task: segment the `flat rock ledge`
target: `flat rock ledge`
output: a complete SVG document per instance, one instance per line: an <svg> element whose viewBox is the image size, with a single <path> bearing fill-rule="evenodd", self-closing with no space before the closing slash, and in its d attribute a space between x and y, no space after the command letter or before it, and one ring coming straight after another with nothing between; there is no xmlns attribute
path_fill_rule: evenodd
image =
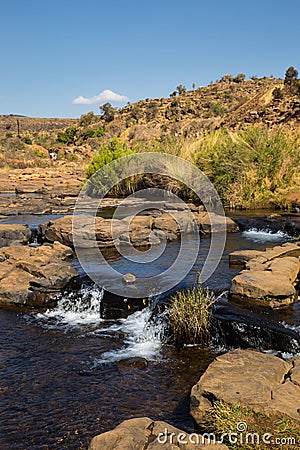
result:
<svg viewBox="0 0 300 450"><path fill-rule="evenodd" d="M229 448L226 445L209 443L205 438L198 434L188 434L165 422L159 421L154 421L147 417L137 418L124 421L113 430L103 433L93 438L89 446L89 450L173 450L185 449L187 450L200 449L225 450Z"/></svg>
<svg viewBox="0 0 300 450"><path fill-rule="evenodd" d="M12 245L24 245L28 244L29 240L31 237L31 231L27 225L17 224L12 225L10 224L0 224L0 248L5 247Z"/></svg>
<svg viewBox="0 0 300 450"><path fill-rule="evenodd" d="M296 357L286 361L273 355L263 353L253 350L234 350L216 358L210 365L197 384L193 386L191 393L190 413L199 425L205 424L208 413L213 407L215 401L223 401L230 404L245 406L257 412L271 413L285 415L300 421L300 357Z"/></svg>
<svg viewBox="0 0 300 450"><path fill-rule="evenodd" d="M72 256L73 252L70 248L65 246L58 242L55 242L51 245L47 244L36 248L14 245L0 249L0 306L27 306L38 307L45 306L50 299L78 275L76 270L65 259Z"/></svg>
<svg viewBox="0 0 300 450"><path fill-rule="evenodd" d="M75 220L76 226L73 228L73 216L68 216L43 224L39 226L39 233L46 241L51 242L58 241L65 245L74 247L74 241L80 248L89 248L95 245L94 237L95 235L98 247L110 247L121 245L131 244L135 246L143 246L160 244L163 241L170 241L178 238L181 232L188 233L199 232L203 234L208 234L212 232L221 232L226 230L231 232L238 231L236 224L229 218L223 218L215 214L211 214L211 222L207 212L190 214L184 211L170 211L166 212L159 212L147 215L131 216L121 219L106 219L99 217L91 220L91 216L83 215L76 216ZM94 227L94 235L92 231Z"/></svg>
<svg viewBox="0 0 300 450"><path fill-rule="evenodd" d="M230 295L232 299L244 300L248 300L267 305L273 308L277 308L291 304L297 300L297 287L300 269L300 242L295 243L288 243L268 249L264 251L249 250L237 251L230 254L229 259L231 264L243 265L245 269L233 278L230 289Z"/></svg>

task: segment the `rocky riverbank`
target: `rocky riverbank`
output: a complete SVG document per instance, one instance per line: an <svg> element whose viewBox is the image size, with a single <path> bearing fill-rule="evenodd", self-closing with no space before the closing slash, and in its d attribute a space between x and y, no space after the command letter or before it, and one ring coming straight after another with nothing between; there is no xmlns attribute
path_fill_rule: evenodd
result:
<svg viewBox="0 0 300 450"><path fill-rule="evenodd" d="M138 418L124 421L113 430L94 437L90 443L89 450L126 450L130 448L145 449L163 449L198 448L227 449L226 442L232 444L246 442L246 436L255 438L255 443L261 444L260 448L264 448L265 440L280 434L280 426L275 430L264 430L270 433L258 434L262 429L249 428L251 417L260 414L259 421L263 423L262 416L269 424L272 416L277 421L290 421L294 426L294 435L288 434L292 432L287 430L284 439L288 438L293 439L295 449L300 442L299 438L300 422L300 357L295 357L286 361L273 355L251 350L234 350L218 357L211 363L205 372L191 390L190 403L190 410L196 425L201 428L203 434L195 433L190 434L178 429L167 423L146 418ZM226 408L239 408L239 420L233 429L226 429L226 420L230 422L230 417L226 418ZM223 433L218 429L213 427L211 422L216 406L220 414L224 409L223 424ZM243 410L247 412L243 418ZM271 444L269 448L275 448ZM274 440L267 443L272 444ZM239 441L233 439L239 438Z"/></svg>

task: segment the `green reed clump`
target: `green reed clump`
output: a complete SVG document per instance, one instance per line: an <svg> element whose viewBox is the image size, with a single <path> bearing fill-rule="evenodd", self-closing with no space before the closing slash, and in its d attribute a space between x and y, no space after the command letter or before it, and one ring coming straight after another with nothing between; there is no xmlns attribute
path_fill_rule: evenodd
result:
<svg viewBox="0 0 300 450"><path fill-rule="evenodd" d="M211 308L215 301L215 295L200 286L177 292L171 299L168 318L169 323L174 339L175 344L177 347L181 347L186 344L192 344L205 345L208 343L210 324L212 315Z"/></svg>

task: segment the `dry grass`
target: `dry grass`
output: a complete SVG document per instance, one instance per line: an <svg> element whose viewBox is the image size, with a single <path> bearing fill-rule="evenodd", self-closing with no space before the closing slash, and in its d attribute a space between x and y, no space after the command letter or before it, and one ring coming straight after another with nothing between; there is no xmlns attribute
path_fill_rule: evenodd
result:
<svg viewBox="0 0 300 450"><path fill-rule="evenodd" d="M208 416L208 421L204 429L216 434L219 438L225 433L224 442L231 450L240 449L246 450L261 449L296 449L300 448L300 422L289 417L272 414L256 413L251 409L238 405L232 405L222 401L216 401ZM248 437L248 444L246 438L247 433L256 433L259 437L259 444L253 444L251 436ZM247 424L247 430L240 434L237 429L237 424L241 422ZM271 434L270 444L263 443L263 437L266 433ZM234 442L235 439L229 439L228 434L233 433L233 438L238 437L237 442ZM293 439L295 443L288 444L286 439ZM275 444L275 439L283 440ZM257 443L257 436L255 436L254 443Z"/></svg>

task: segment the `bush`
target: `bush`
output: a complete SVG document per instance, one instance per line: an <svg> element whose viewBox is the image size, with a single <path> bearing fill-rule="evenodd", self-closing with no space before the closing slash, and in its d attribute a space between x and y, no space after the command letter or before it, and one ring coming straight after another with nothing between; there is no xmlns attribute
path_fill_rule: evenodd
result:
<svg viewBox="0 0 300 450"><path fill-rule="evenodd" d="M81 116L79 120L79 126L86 127L100 120L100 116L96 115L95 115L93 111L91 111L87 113L82 115Z"/></svg>
<svg viewBox="0 0 300 450"><path fill-rule="evenodd" d="M245 81L246 75L242 73L241 73L237 75L233 78L233 82L238 83Z"/></svg>
<svg viewBox="0 0 300 450"><path fill-rule="evenodd" d="M233 76L230 74L226 74L225 76L224 74L220 80L220 82L224 82L228 83L233 81Z"/></svg>
<svg viewBox="0 0 300 450"><path fill-rule="evenodd" d="M222 105L216 103L212 103L210 106L210 110L217 116L221 116L225 111Z"/></svg>
<svg viewBox="0 0 300 450"><path fill-rule="evenodd" d="M212 314L211 313L211 308L216 299L213 294L199 286L198 288L194 288L179 292L171 298L171 300L168 319L170 327L174 337L175 344L177 347L181 347L186 344L197 344L204 345L208 343L210 323Z"/></svg>
<svg viewBox="0 0 300 450"><path fill-rule="evenodd" d="M216 130L203 138L193 152L193 161L210 179L215 186L226 206L244 205L253 207L260 203L268 202L272 199L276 202L277 195L297 181L297 174L300 161L300 135L281 130L270 130L250 127L245 130L233 133L225 129Z"/></svg>
<svg viewBox="0 0 300 450"><path fill-rule="evenodd" d="M106 177L96 175L97 171L111 162L119 158L133 154L135 154L133 150L125 144L121 142L115 137L106 143L100 146L98 152L94 154L93 159L89 164L86 171L86 175L89 180L89 186L88 191L90 195L102 195L106 190L106 184L112 181L118 179L118 175L112 169L108 167L106 173ZM128 185L127 183L131 180L124 180L124 183L111 192L111 195L117 195L127 192Z"/></svg>
<svg viewBox="0 0 300 450"><path fill-rule="evenodd" d="M99 137L103 136L105 132L103 126L99 126L99 127L95 129L93 128L88 127L84 132L83 139L86 140L89 138L98 137Z"/></svg>
<svg viewBox="0 0 300 450"><path fill-rule="evenodd" d="M28 137L26 136L22 138L22 140L25 144L32 145L32 140Z"/></svg>
<svg viewBox="0 0 300 450"><path fill-rule="evenodd" d="M67 145L75 143L77 130L76 126L71 126L73 127L68 128L63 132L58 132L57 137L57 142L62 143Z"/></svg>
<svg viewBox="0 0 300 450"><path fill-rule="evenodd" d="M283 98L283 94L281 88L277 87L272 91L273 99L275 100L279 100Z"/></svg>

